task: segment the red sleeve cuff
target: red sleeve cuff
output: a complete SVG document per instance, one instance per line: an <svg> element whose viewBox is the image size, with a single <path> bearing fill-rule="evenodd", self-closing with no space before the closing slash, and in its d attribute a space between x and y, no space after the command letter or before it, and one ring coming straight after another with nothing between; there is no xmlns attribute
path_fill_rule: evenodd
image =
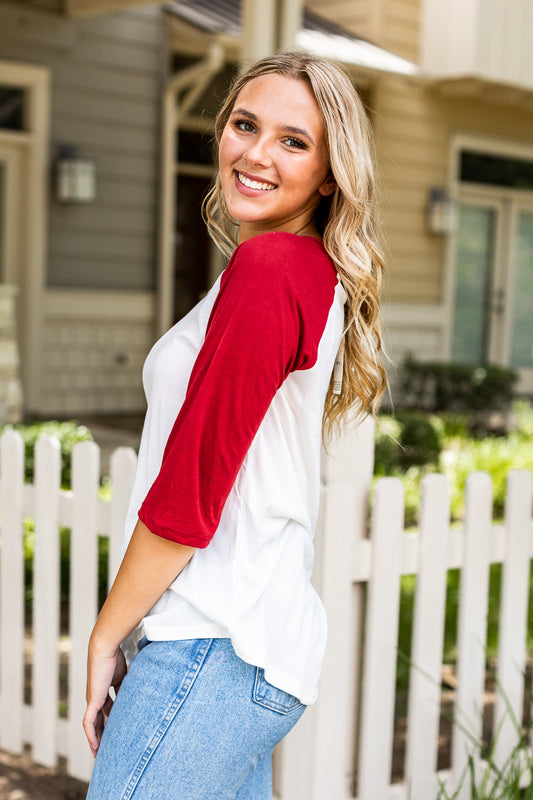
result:
<svg viewBox="0 0 533 800"><path fill-rule="evenodd" d="M202 548L206 548L209 544L212 537L207 537L191 533L180 531L174 528L166 527L156 522L149 512L142 506L138 514L139 519L146 525L150 532L165 539L191 547Z"/></svg>

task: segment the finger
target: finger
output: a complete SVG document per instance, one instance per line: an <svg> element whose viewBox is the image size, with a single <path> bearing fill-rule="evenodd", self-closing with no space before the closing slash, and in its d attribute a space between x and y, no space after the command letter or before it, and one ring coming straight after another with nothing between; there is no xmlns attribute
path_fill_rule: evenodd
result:
<svg viewBox="0 0 533 800"><path fill-rule="evenodd" d="M99 741L97 733L98 713L95 715L94 710L88 707L83 719L83 725L84 731L94 757L98 749Z"/></svg>

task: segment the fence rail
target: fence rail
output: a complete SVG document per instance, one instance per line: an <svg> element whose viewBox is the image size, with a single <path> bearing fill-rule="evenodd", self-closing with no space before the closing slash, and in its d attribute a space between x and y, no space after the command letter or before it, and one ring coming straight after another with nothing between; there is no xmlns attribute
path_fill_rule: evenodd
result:
<svg viewBox="0 0 533 800"><path fill-rule="evenodd" d="M481 739L490 564L502 563L497 682L506 692L496 700L493 726L498 733L494 759L502 767L520 737L512 718L521 721L524 702L530 563L533 556L532 481L529 472L510 472L504 524L493 525L491 483L486 473L471 474L466 485L464 527L450 529L450 487L444 475L429 475L423 483L418 533L404 532L402 483L397 479L383 478L376 484L369 535L367 507L373 468L373 423L368 421L356 431L348 431L323 459L321 504L314 581L325 602L329 620L329 637L319 702L309 709L275 754L275 791L280 800L437 800L440 779L461 800L470 800L470 783L462 780L472 746L471 737ZM97 535L110 537L109 581L118 568L124 519L136 463L134 451L120 447L111 458L112 501L98 498L99 450L93 442L83 442L73 448L72 491L60 490L60 445L52 438L37 442L34 485L23 484L23 441L9 430L0 439L0 748L17 753L28 743L37 762L54 767L58 756L66 756L69 773L87 780L93 763L80 725L84 704L86 643L97 613ZM461 723L454 731L449 770L436 774L437 763L447 571L461 569L455 714ZM417 575L413 626L404 782L391 783L401 575ZM59 561L59 527L71 529L70 641L68 719L58 717ZM24 592L22 518L35 519L32 704L24 705Z"/></svg>

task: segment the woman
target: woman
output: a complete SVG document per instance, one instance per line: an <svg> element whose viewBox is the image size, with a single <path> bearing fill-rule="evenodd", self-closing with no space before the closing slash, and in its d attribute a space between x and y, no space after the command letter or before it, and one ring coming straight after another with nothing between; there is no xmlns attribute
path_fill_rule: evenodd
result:
<svg viewBox="0 0 533 800"><path fill-rule="evenodd" d="M378 298L383 262L373 231L373 154L368 122L360 100L345 74L328 62L304 54L286 53L261 60L235 81L216 121L220 170L203 210L211 233L231 261L205 298L152 348L143 371L148 407L127 523L127 547L120 570L95 626L89 648L85 730L96 761L88 797L92 800L131 798L138 800L266 800L271 797L271 750L316 699L326 635L326 614L310 582L313 557L312 539L318 511L321 432L329 435L352 408L365 415L382 393L385 381L377 356L380 345ZM128 674L120 645L136 628L143 636ZM113 705L107 692L121 688ZM102 739L104 718L113 708Z"/></svg>

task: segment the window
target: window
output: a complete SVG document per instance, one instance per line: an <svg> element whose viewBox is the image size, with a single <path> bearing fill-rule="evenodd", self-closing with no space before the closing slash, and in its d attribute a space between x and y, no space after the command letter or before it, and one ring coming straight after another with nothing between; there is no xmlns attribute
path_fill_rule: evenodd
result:
<svg viewBox="0 0 533 800"><path fill-rule="evenodd" d="M0 129L5 129L19 131L24 130L24 90L19 88L4 85L0 85Z"/></svg>
<svg viewBox="0 0 533 800"><path fill-rule="evenodd" d="M522 159L469 151L461 151L460 166L460 180L469 182L533 190L533 161Z"/></svg>

